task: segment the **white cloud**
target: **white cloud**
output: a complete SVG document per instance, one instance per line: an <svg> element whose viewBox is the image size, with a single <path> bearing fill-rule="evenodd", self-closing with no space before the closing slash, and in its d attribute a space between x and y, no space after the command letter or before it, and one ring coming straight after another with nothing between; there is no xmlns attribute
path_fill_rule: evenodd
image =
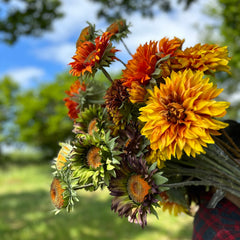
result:
<svg viewBox="0 0 240 240"><path fill-rule="evenodd" d="M132 23L132 33L127 41L131 49L135 49L138 44L147 42L150 40L159 40L164 37L172 38L175 36L185 40L184 46L191 46L202 40L199 30L203 28L207 23L211 23L213 20L205 16L202 11L203 7L206 2L202 0L198 0L197 4L193 4L189 10L183 11L180 6L171 13L166 13L162 12L158 14L155 18L151 19L144 19L139 15L136 14L127 19Z"/></svg>
<svg viewBox="0 0 240 240"><path fill-rule="evenodd" d="M37 83L38 83L41 78L45 75L45 73L43 69L31 66L27 66L29 67L17 68L10 69L1 74L2 75L6 75L10 76L13 80L19 83L21 87L26 88L33 86Z"/></svg>
<svg viewBox="0 0 240 240"><path fill-rule="evenodd" d="M55 21L53 27L53 31L45 34L44 37L46 39L55 42L62 42L67 41L70 37L75 36L77 40L78 35L83 27L87 25L87 21L95 23L98 22L97 26L98 25L104 21L97 19L96 14L98 8L98 4L91 2L88 0L62 0L62 3L60 11L64 13L64 17L60 19Z"/></svg>
<svg viewBox="0 0 240 240"><path fill-rule="evenodd" d="M66 42L66 43L50 45L46 47L36 50L35 52L40 59L42 59L54 61L62 64L66 66L72 59L71 59L75 52L75 50L76 48L74 43L70 43Z"/></svg>

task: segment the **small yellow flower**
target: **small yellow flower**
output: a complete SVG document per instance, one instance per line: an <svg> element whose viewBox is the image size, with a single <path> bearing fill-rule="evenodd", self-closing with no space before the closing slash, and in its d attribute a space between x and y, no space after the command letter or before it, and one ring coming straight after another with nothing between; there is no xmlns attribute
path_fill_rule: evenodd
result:
<svg viewBox="0 0 240 240"><path fill-rule="evenodd" d="M127 89L129 94L129 100L133 103L140 103L145 101L145 97L147 93L147 90L143 87L137 82L132 82L131 86L132 87Z"/></svg>
<svg viewBox="0 0 240 240"><path fill-rule="evenodd" d="M156 85L153 90L149 90L150 96L145 107L140 108L141 114L139 118L145 124L141 131L150 141L150 146L152 150L160 150L166 159L171 159L171 155L180 159L183 151L189 156L195 157L197 154L204 153L203 146L207 148L207 144L213 144L214 141L210 135L219 135L218 130L225 128L229 125L215 119L217 117L222 117L226 114L226 110L229 106L229 102L218 102L214 100L224 89L217 89L216 85L209 83L209 78L203 78L203 72L199 71L194 73L190 69L183 72L172 72L170 78L165 78L165 84L161 84L159 89Z"/></svg>
<svg viewBox="0 0 240 240"><path fill-rule="evenodd" d="M61 170L64 166L67 161L67 157L68 158L70 153L72 149L72 146L69 144L65 143L61 143L61 148L55 161L56 165L56 168L59 170Z"/></svg>
<svg viewBox="0 0 240 240"><path fill-rule="evenodd" d="M160 196L162 199L163 200L159 201L159 205L160 205L163 212L168 211L170 215L178 216L179 215L182 213L186 213L186 209L181 205L175 202L170 201L170 200L165 192L162 192L160 195Z"/></svg>
<svg viewBox="0 0 240 240"><path fill-rule="evenodd" d="M153 162L157 162L157 165L159 169L163 168L165 166L164 161L166 161L166 158L161 151L157 150L154 150L150 151L149 155L146 156L146 161L150 164L155 163Z"/></svg>

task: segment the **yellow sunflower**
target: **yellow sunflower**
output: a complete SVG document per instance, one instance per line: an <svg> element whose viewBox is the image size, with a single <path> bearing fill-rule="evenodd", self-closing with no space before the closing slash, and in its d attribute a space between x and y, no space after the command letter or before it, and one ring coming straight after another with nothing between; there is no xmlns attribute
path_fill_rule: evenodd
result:
<svg viewBox="0 0 240 240"><path fill-rule="evenodd" d="M213 73L217 71L224 71L230 73L230 68L228 64L231 58L229 57L228 56L228 50L226 46L225 47L221 47L215 44L197 44L193 47L186 48L184 51L178 51L176 55L175 56L175 60L173 60L178 62L175 67L175 70L181 70L178 68L184 69L188 68L194 70L198 70L202 71L206 73Z"/></svg>
<svg viewBox="0 0 240 240"><path fill-rule="evenodd" d="M145 107L140 108L141 114L139 118L145 124L141 131L150 141L150 147L154 150L160 150L166 159L171 159L171 155L180 159L184 150L187 155L195 157L197 154L204 153L203 146L207 148L207 144L213 144L214 141L210 135L219 135L218 130L225 128L229 125L215 119L215 117L222 117L226 114L226 110L229 106L228 102L214 100L224 89L217 89L217 86L209 82L209 78L203 78L204 74L200 71L193 73L190 69L183 72L172 72L170 77L165 78L165 84L161 84L159 89L156 85L153 90L149 90L150 96Z"/></svg>

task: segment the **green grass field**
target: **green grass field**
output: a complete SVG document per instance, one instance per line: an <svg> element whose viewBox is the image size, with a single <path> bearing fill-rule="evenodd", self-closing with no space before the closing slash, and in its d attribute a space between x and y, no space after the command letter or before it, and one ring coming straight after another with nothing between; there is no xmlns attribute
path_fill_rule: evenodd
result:
<svg viewBox="0 0 240 240"><path fill-rule="evenodd" d="M52 177L50 166L46 164L27 165L20 167L16 165L4 166L0 170L0 240L68 240L108 240L112 239L121 240L145 240L149 239L154 240L184 240L191 239L193 218L185 215L177 217L170 216L166 213L159 212L159 220L154 216L148 216L148 225L143 231L139 225L128 223L127 218L120 218L115 213L110 210L111 202L111 196L109 196L107 191L99 191L92 193L83 191L79 193L79 202L76 206L74 212L70 213L62 212L55 216L52 211L53 207L50 200L49 189Z"/></svg>

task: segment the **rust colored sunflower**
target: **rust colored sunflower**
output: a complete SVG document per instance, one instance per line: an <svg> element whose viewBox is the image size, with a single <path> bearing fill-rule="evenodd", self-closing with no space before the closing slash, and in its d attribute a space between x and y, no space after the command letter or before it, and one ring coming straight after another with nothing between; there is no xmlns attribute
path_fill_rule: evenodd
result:
<svg viewBox="0 0 240 240"><path fill-rule="evenodd" d="M79 107L79 106L76 95L77 96L82 91L86 91L86 85L84 82L82 83L78 80L77 80L70 86L70 90L66 91L66 93L69 97L64 98L65 104L69 111L68 110L68 115L71 119L75 119L78 118L78 113L80 112Z"/></svg>
<svg viewBox="0 0 240 240"><path fill-rule="evenodd" d="M103 36L99 36L95 39L95 43L88 41L83 42L78 48L77 47L76 53L73 57L74 62L72 62L69 64L72 68L69 72L74 76L79 76L77 77L84 75L85 71L91 74L95 73L98 68L104 66L109 66L109 65L112 61L116 60L115 54L118 50L115 49L112 45L110 41L112 34L108 32L105 32L101 35Z"/></svg>
<svg viewBox="0 0 240 240"><path fill-rule="evenodd" d="M147 85L149 82L151 78L151 74L155 71L155 68L158 58L156 54L158 51L157 46L157 42L155 41L150 41L150 43L145 43L143 46L141 45L138 47L136 52L133 56L131 60L129 60L126 66L126 68L123 72L123 76L122 81L123 81L123 85L128 87L130 89L133 82L138 82L143 85Z"/></svg>
<svg viewBox="0 0 240 240"><path fill-rule="evenodd" d="M121 121L123 118L123 113L121 113L120 107L126 102L128 102L129 95L126 87L122 85L122 84L121 80L117 79L115 79L112 84L107 91L105 96L104 97L105 101L105 105L108 112L112 120L118 129L118 127L122 128L123 126L121 122Z"/></svg>
<svg viewBox="0 0 240 240"><path fill-rule="evenodd" d="M184 72L172 73L170 78L165 78L165 84L161 84L159 89L156 85L153 91L149 90L150 96L146 106L140 109L141 113L139 119L146 123L140 132L149 139L152 150L160 150L165 158L170 159L172 155L180 160L183 150L189 156L195 157L198 154L205 152L203 147L207 147L207 144L213 144L214 141L211 135L219 135L218 130L225 128L228 124L215 119L217 117L222 117L226 114L226 110L229 106L229 102L219 102L214 99L221 93L223 89L217 89L216 85L209 83L209 78L203 78L203 72L199 71L195 73L190 70L185 70Z"/></svg>
<svg viewBox="0 0 240 240"><path fill-rule="evenodd" d="M121 80L117 79L115 79L112 83L112 84L108 89L104 97L105 101L105 106L106 104L107 109L111 111L113 109L120 108L120 107L123 103L123 102L128 100L129 95L126 87L122 85L122 84Z"/></svg>
<svg viewBox="0 0 240 240"><path fill-rule="evenodd" d="M54 178L51 185L50 194L52 202L56 208L60 209L63 208L65 203L64 202L63 194L65 190L62 187L62 185L59 179L58 178Z"/></svg>
<svg viewBox="0 0 240 240"><path fill-rule="evenodd" d="M230 73L230 68L228 65L230 58L228 55L228 51L226 45L225 47L221 47L215 44L208 44L200 45L202 44L197 44L193 47L186 48L184 51L179 51L176 56L175 59L177 60L178 64L175 68L175 70L187 69L191 69L195 71L198 70L202 71L208 74L213 73L217 71L224 71Z"/></svg>

